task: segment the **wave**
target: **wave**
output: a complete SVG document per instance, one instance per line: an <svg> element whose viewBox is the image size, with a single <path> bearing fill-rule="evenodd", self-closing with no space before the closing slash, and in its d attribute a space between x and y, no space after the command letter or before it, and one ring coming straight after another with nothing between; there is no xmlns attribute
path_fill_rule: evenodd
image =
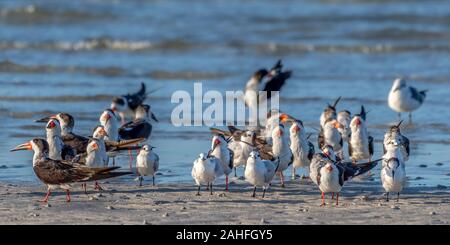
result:
<svg viewBox="0 0 450 245"><path fill-rule="evenodd" d="M63 10L55 8L50 9L46 7L39 6L33 5L28 5L20 7L12 8L8 8L0 10L0 19L4 22L11 24L18 25L33 25L53 23L63 23L61 24L92 21L111 20L115 18L115 16L109 13L101 12L103 13L91 13L83 11L77 10Z"/></svg>
<svg viewBox="0 0 450 245"><path fill-rule="evenodd" d="M82 73L94 75L100 75L109 77L116 76L122 76L126 75L126 71L119 67L110 66L108 67L90 67L68 66L63 66L41 65L24 65L12 62L13 61L5 60L0 62L0 72L9 73Z"/></svg>
<svg viewBox="0 0 450 245"><path fill-rule="evenodd" d="M101 50L120 51L136 52L164 50L165 51L169 50L176 51L183 51L206 46L205 44L192 43L181 39L171 39L158 42L153 42L146 40L127 40L115 39L103 36L103 37L88 38L78 41L47 41L37 42L15 41L4 41L0 42L0 49L30 49L45 50L68 51L72 52L79 51L103 51Z"/></svg>

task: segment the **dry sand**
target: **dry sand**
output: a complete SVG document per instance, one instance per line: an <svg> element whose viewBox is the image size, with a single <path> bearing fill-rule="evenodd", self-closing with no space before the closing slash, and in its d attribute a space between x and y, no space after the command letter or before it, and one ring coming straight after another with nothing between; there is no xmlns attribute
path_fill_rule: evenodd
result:
<svg viewBox="0 0 450 245"><path fill-rule="evenodd" d="M448 224L450 220L450 190L446 188L434 188L410 187L405 190L399 202L385 202L379 182L363 181L353 181L346 184L341 195L339 207L332 204L331 196L327 196L327 206L320 207L320 194L317 187L308 180L288 182L286 188L282 188L275 182L263 200L259 188L256 199L251 197L252 187L237 178L233 178L230 192L223 192L223 185L218 185L212 195L202 189L201 196L195 196L196 187L189 183L163 184L153 187L146 182L144 187L137 187L135 182L122 183L111 182L103 184L108 190L100 192L92 190L92 183L87 196L77 184L73 190L72 202L66 204L64 192L58 190L50 197L49 205L36 202L45 195L45 187L41 185L0 183L0 224L172 224Z"/></svg>

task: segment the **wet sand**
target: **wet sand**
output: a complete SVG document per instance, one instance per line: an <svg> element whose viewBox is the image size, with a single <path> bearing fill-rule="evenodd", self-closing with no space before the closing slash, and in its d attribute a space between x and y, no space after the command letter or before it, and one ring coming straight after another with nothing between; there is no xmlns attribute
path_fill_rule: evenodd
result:
<svg viewBox="0 0 450 245"><path fill-rule="evenodd" d="M203 189L200 196L195 196L196 187L189 183L163 184L152 187L147 181L143 187L137 187L135 182L114 181L102 184L107 190L94 192L92 183L86 196L78 184L73 190L71 203L66 202L64 192L56 190L51 197L48 205L37 202L45 195L45 187L37 184L13 184L0 182L0 224L149 224L153 225L164 224L313 224L448 224L450 220L450 189L443 187L411 187L406 189L397 203L394 199L386 203L379 182L355 180L346 184L341 194L339 206L336 206L328 195L326 207L320 207L320 194L317 187L308 180L289 182L286 188L282 188L275 182L263 200L259 188L256 199L251 197L252 187L239 179L233 177L230 192L223 192L224 185L216 185L213 196Z"/></svg>

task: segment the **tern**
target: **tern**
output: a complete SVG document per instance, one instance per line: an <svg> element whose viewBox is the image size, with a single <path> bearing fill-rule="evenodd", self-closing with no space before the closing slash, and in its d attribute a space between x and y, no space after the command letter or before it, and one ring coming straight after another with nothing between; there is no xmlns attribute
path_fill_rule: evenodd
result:
<svg viewBox="0 0 450 245"><path fill-rule="evenodd" d="M399 201L400 193L403 189L406 183L406 176L405 165L401 158L393 157L388 158L384 158L382 163L382 167L380 175L382 184L386 192L386 201L389 201L389 193L392 192L397 193L397 202Z"/></svg>
<svg viewBox="0 0 450 245"><path fill-rule="evenodd" d="M194 161L192 169L191 174L195 182L198 187L196 195L199 196L200 194L200 188L202 184L207 185L207 189L210 189L210 193L212 196L213 192L212 186L215 179L223 174L223 170L219 159L209 154L200 153L198 158Z"/></svg>
<svg viewBox="0 0 450 245"><path fill-rule="evenodd" d="M69 146L64 143L61 137L61 130L60 125L58 120L54 119L50 119L46 125L46 131L47 141L49 145L49 158L56 160L69 160L75 157L75 151Z"/></svg>
<svg viewBox="0 0 450 245"><path fill-rule="evenodd" d="M139 186L142 186L143 176L152 176L152 181L154 187L155 185L155 175L159 168L159 156L152 150L156 147L153 147L148 145L144 145L141 149L136 159L136 167L139 177Z"/></svg>
<svg viewBox="0 0 450 245"><path fill-rule="evenodd" d="M400 147L402 154L403 159L405 162L408 161L410 153L410 142L408 138L401 133L400 128L402 121L401 121L396 125L394 125L390 127L389 131L385 133L383 143L383 147L384 153L385 155L390 148L400 146Z"/></svg>
<svg viewBox="0 0 450 245"><path fill-rule="evenodd" d="M261 160L258 152L255 150L251 152L246 164L245 173L245 180L254 186L252 197L256 197L256 190L257 186L263 186L263 193L262 198L266 197L265 196L266 190L270 184L274 177L278 169L280 162L278 158L274 162L267 160Z"/></svg>

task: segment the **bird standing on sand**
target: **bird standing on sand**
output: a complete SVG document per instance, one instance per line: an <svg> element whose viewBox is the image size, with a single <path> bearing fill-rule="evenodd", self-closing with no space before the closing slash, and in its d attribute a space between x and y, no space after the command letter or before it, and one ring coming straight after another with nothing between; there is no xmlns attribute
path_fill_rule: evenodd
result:
<svg viewBox="0 0 450 245"><path fill-rule="evenodd" d="M226 179L226 185L225 190L227 191L230 189L228 188L229 182L229 174L232 172L233 168L233 152L229 149L228 148L228 143L226 139L225 139L223 135L214 135L212 139L211 153L209 155L213 156L218 159L221 165L223 174L225 175Z"/></svg>
<svg viewBox="0 0 450 245"><path fill-rule="evenodd" d="M49 145L49 158L56 160L69 160L75 157L75 152L69 145L65 145L61 137L61 130L60 125L58 120L54 119L50 119L46 125L46 138Z"/></svg>
<svg viewBox="0 0 450 245"><path fill-rule="evenodd" d="M393 85L389 93L388 100L388 104L391 109L397 112L400 119L401 119L401 112L409 112L409 116L410 124L412 121L412 111L417 110L424 102L426 95L427 90L420 91L413 87L407 85L405 78L397 78L393 83Z"/></svg>
<svg viewBox="0 0 450 245"><path fill-rule="evenodd" d="M290 129L290 148L293 155L293 160L292 179L295 180L296 174L296 168L306 168L309 173L309 166L313 156L315 152L314 145L309 141L308 141L302 121L298 120L293 120ZM304 177L303 173L301 178Z"/></svg>
<svg viewBox="0 0 450 245"><path fill-rule="evenodd" d="M143 176L152 176L152 182L154 187L155 185L155 175L159 168L159 156L152 150L156 147L153 147L148 145L144 145L141 149L137 157L136 162L136 167L139 177L139 186L142 186Z"/></svg>
<svg viewBox="0 0 450 245"><path fill-rule="evenodd" d="M318 186L321 192L321 196L322 200L321 206L325 206L325 193L332 193L334 199L334 194L336 194L336 205L340 204L339 203L339 195L344 183L352 178L357 176L363 174L376 166L379 160L371 162L354 165L350 163L342 163L344 162L337 163L324 156L323 154L315 154L311 162L310 167L310 177L314 183Z"/></svg>
<svg viewBox="0 0 450 245"><path fill-rule="evenodd" d="M405 165L401 158L393 157L388 158L384 158L382 163L382 167L380 175L381 179L382 185L386 192L386 201L389 201L389 193L392 192L397 193L397 203L399 200L400 192L402 191L406 183L406 176Z"/></svg>
<svg viewBox="0 0 450 245"><path fill-rule="evenodd" d="M402 155L403 161L408 161L410 153L410 142L408 138L401 133L400 128L402 121L401 121L396 125L394 125L390 127L389 131L385 133L383 142L383 146L384 154L386 154L389 149L393 147L395 148L399 147L401 151Z"/></svg>
<svg viewBox="0 0 450 245"><path fill-rule="evenodd" d="M361 110L360 114L356 114L352 119L350 124L351 132L351 136L348 142L349 144L349 155L353 163L356 164L360 160L368 159L369 161L373 155L374 151L373 142L373 137L369 135L367 131L366 120L366 113L364 107L365 106L361 106Z"/></svg>
<svg viewBox="0 0 450 245"><path fill-rule="evenodd" d="M198 158L194 161L192 170L191 174L198 187L196 196L200 196L200 188L202 184L206 184L208 189L210 189L210 193L212 196L213 192L212 186L215 179L223 174L222 166L221 165L220 160L215 157L208 154L208 155L201 153Z"/></svg>
<svg viewBox="0 0 450 245"><path fill-rule="evenodd" d="M279 164L279 168L278 166L277 172L280 177L281 181L281 186L285 188L284 176L283 171L285 171L293 162L294 158L293 156L287 140L284 136L284 125L280 124L272 130L272 139L273 143L272 148L272 153L274 158L278 158L280 163Z"/></svg>
<svg viewBox="0 0 450 245"><path fill-rule="evenodd" d="M256 197L256 190L257 186L263 186L263 193L262 197L264 199L267 188L270 184L278 169L280 162L278 158L274 162L267 160L261 160L258 151L252 151L249 156L247 161L244 176L245 174L245 180L254 186L252 197Z"/></svg>
<svg viewBox="0 0 450 245"><path fill-rule="evenodd" d="M122 124L125 123L125 113L126 111L130 111L134 112L136 108L140 105L142 105L145 100L146 99L148 94L146 91L146 87L144 83L141 83L141 87L139 91L135 93L131 94L122 95L122 96L114 98L112 102L110 107L114 112L118 112L120 117L121 117Z"/></svg>
<svg viewBox="0 0 450 245"><path fill-rule="evenodd" d="M70 164L64 161L59 160L55 160L48 158L49 146L47 142L44 139L36 138L28 142L20 145L10 151L29 150L34 150L33 163L33 170L40 181L47 185L47 193L45 197L41 202L47 202L52 190L58 188L64 189L66 192L66 201L71 202L70 193L71 183L92 181L116 177L128 174L127 172L111 172L120 167L111 167L91 168L83 166L79 164Z"/></svg>
<svg viewBox="0 0 450 245"><path fill-rule="evenodd" d="M337 105L341 99L341 97L337 98L333 104L334 105L327 104L327 106L322 113L320 117L320 123L321 127L324 127L325 124L328 120L333 119L337 119L337 115L336 108Z"/></svg>

